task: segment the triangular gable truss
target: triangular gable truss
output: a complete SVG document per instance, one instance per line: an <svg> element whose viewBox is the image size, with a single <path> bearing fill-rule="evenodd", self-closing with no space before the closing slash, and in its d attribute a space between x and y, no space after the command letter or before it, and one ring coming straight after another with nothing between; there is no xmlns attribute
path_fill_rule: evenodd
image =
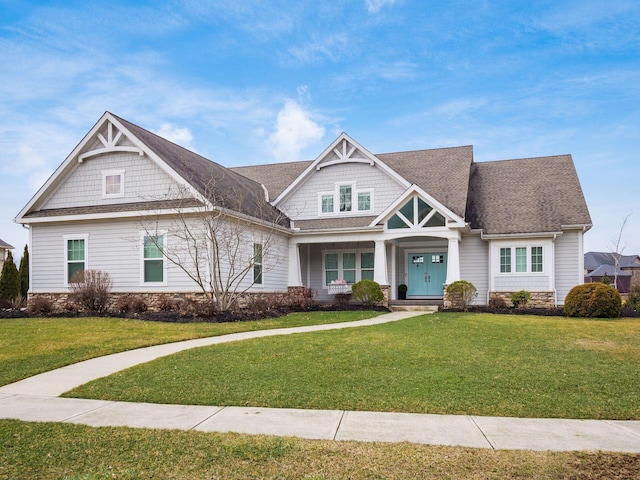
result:
<svg viewBox="0 0 640 480"><path fill-rule="evenodd" d="M466 225L465 220L453 212L418 186L414 184L397 199L375 219L370 224L371 227L381 224L385 224L385 230L388 230L388 222L394 217L403 225L397 230L405 230L414 231L429 227L434 221L439 216L443 217L445 226L449 228L464 228ZM408 202L414 202L411 208L407 208ZM422 205L428 208L419 208Z"/></svg>
<svg viewBox="0 0 640 480"><path fill-rule="evenodd" d="M398 174L348 135L343 132L322 153L272 202L276 206L291 194L315 172L332 165L351 163L360 163L378 167L400 185L406 188L410 186L409 182Z"/></svg>
<svg viewBox="0 0 640 480"><path fill-rule="evenodd" d="M25 223L21 220L36 207L45 203L70 174L77 168L78 164L94 156L112 152L132 152L147 156L175 181L186 188L197 199L208 204L210 203L185 179L173 169L123 125L116 117L109 112L105 112L92 128L43 185L15 218L16 223Z"/></svg>
<svg viewBox="0 0 640 480"><path fill-rule="evenodd" d="M79 163L82 163L85 159L102 154L116 152L131 152L139 154L140 156L144 155L144 151L141 147L137 146L131 141L129 136L123 133L123 129L114 124L112 120L107 120L106 125L95 134L96 139L92 147L77 157Z"/></svg>

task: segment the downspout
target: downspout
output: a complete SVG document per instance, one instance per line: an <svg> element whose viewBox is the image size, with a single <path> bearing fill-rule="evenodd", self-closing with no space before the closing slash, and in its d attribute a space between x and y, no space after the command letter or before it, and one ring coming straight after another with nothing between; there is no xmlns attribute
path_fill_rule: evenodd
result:
<svg viewBox="0 0 640 480"><path fill-rule="evenodd" d="M554 299L554 306L557 307L558 303L557 295L556 282L556 264L555 247L555 243L558 235L554 233L552 241L552 263L553 267L552 272L552 284L553 288L552 288Z"/></svg>

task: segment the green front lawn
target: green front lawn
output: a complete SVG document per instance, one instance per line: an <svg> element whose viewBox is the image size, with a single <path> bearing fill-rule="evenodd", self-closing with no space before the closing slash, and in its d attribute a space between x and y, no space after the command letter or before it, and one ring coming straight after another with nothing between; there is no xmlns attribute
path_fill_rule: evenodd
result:
<svg viewBox="0 0 640 480"><path fill-rule="evenodd" d="M313 441L289 438L210 433L120 428L99 428L57 423L29 423L0 419L0 479L80 480L199 479L313 479L317 480L340 479L429 479L494 480L518 478L532 480L565 479L585 480L635 479L640 477L640 455L594 452L561 452L499 451L422 445L323 441Z"/></svg>
<svg viewBox="0 0 640 480"><path fill-rule="evenodd" d="M0 319L0 385L5 385L36 374L95 357L146 346L191 339L239 332L306 325L334 323L359 320L376 316L381 312L364 311L344 312L301 312L278 318L256 321L225 323L191 323L183 324L154 322L114 318L50 318Z"/></svg>
<svg viewBox="0 0 640 480"><path fill-rule="evenodd" d="M140 402L281 407L534 417L556 417L610 419L640 419L640 321L633 319L611 321L463 313L438 313L378 326L253 340L190 350L127 370L78 388L67 396Z"/></svg>

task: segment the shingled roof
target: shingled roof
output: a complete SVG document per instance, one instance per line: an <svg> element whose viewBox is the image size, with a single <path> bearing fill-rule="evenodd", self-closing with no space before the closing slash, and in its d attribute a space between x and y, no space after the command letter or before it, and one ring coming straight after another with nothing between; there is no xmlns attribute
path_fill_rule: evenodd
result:
<svg viewBox="0 0 640 480"><path fill-rule="evenodd" d="M125 127L138 138L159 157L204 196L214 205L251 216L266 221L275 222L284 226L289 226L289 219L265 200L264 190L259 183L245 176L241 175L206 158L167 140L151 132L112 114Z"/></svg>
<svg viewBox="0 0 640 480"><path fill-rule="evenodd" d="M270 201L274 200L300 175L304 172L304 170L314 161L300 161L296 162L290 162L248 166L236 167L229 168L230 170L264 185L268 192Z"/></svg>
<svg viewBox="0 0 640 480"><path fill-rule="evenodd" d="M556 156L475 163L471 166L471 172L466 217L472 228L483 229L485 234L507 234L553 232L561 231L563 226L591 225L591 220L573 162L571 155Z"/></svg>

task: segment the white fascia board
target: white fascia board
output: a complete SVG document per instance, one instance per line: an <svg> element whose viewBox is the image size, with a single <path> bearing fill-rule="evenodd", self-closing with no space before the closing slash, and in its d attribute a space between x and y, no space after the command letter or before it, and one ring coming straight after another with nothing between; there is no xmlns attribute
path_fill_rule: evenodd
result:
<svg viewBox="0 0 640 480"><path fill-rule="evenodd" d="M561 236L564 232L560 231L558 232L541 232L525 233L503 234L486 234L482 233L480 237L484 240L512 239L523 238L551 238Z"/></svg>
<svg viewBox="0 0 640 480"><path fill-rule="evenodd" d="M370 226L373 226L383 221L397 210L408 198L414 194L416 194L423 198L427 203L446 217L456 223L451 225L447 223L447 228L465 228L466 224L464 220L418 186L416 184L412 184L411 186L371 222Z"/></svg>
<svg viewBox="0 0 640 480"><path fill-rule="evenodd" d="M321 168L319 165L325 157L332 153L335 148L344 140L348 141L365 155L368 159L367 163L372 164L380 168L388 175L400 185L406 188L410 186L409 182L388 166L347 134L343 132L292 182L273 202L274 207L280 203L314 172ZM356 160L352 161L343 161L330 162L328 166L343 163L356 163ZM358 160L362 163L362 158Z"/></svg>
<svg viewBox="0 0 640 480"><path fill-rule="evenodd" d="M562 230L582 230L585 232L589 230L593 227L593 224L576 224L574 225L562 225L560 226Z"/></svg>
<svg viewBox="0 0 640 480"><path fill-rule="evenodd" d="M27 219L16 220L17 223L24 224L49 223L98 220L111 219L154 216L159 215L170 215L183 214L200 213L202 210L195 207L191 207L178 212L174 209L167 209L120 212L112 212L93 214L66 215L46 217L38 217Z"/></svg>

